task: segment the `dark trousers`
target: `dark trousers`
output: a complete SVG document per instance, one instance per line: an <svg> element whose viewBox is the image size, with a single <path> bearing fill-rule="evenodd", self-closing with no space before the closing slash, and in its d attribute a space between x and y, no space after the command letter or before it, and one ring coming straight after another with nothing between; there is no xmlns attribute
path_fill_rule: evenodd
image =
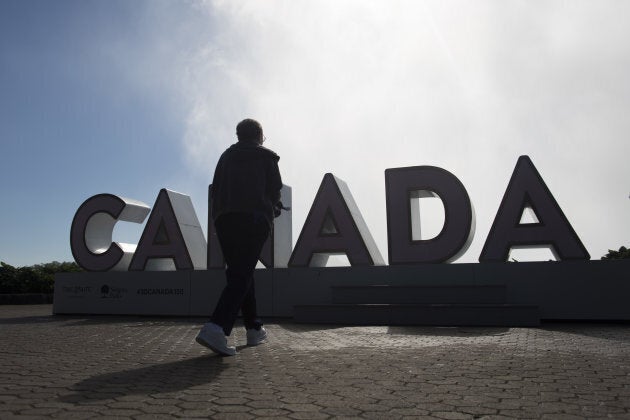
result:
<svg viewBox="0 0 630 420"><path fill-rule="evenodd" d="M216 231L226 263L226 285L220 297L211 319L212 322L222 327L226 335L230 335L240 308L242 313L245 326L248 329L261 327L262 323L258 318L256 306L255 290L253 274L261 251L270 231L270 227L264 216L244 213L231 213L220 216L215 222Z"/></svg>

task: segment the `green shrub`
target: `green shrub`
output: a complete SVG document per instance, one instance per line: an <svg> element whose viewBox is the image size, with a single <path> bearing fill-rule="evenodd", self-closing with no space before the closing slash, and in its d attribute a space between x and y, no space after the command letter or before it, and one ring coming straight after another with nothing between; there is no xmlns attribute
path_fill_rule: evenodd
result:
<svg viewBox="0 0 630 420"><path fill-rule="evenodd" d="M609 250L607 254L602 257L602 259L606 260L607 259L629 259L630 257L630 250L625 247L626 246L621 246L618 251L613 250Z"/></svg>
<svg viewBox="0 0 630 420"><path fill-rule="evenodd" d="M54 285L54 274L61 272L73 272L82 271L80 267L74 262L60 262L54 261L54 262L24 267L17 268L0 261L0 293L9 294L34 293L53 293Z"/></svg>

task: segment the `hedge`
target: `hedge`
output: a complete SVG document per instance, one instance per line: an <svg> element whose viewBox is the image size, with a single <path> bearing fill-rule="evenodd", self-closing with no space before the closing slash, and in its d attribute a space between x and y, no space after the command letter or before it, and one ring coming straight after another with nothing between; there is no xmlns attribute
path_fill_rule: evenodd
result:
<svg viewBox="0 0 630 420"><path fill-rule="evenodd" d="M53 293L54 287L54 277L55 273L64 272L72 272L83 271L75 262L55 262L22 267L17 268L0 261L0 294L13 294L42 293L46 294Z"/></svg>

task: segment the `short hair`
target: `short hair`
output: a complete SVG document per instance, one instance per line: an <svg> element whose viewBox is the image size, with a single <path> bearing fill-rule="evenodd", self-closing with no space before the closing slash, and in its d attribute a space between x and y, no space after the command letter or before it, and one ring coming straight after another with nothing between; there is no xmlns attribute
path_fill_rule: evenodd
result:
<svg viewBox="0 0 630 420"><path fill-rule="evenodd" d="M257 121L249 118L243 120L236 125L236 131L237 137L239 141L258 141L262 136L263 130L261 124Z"/></svg>

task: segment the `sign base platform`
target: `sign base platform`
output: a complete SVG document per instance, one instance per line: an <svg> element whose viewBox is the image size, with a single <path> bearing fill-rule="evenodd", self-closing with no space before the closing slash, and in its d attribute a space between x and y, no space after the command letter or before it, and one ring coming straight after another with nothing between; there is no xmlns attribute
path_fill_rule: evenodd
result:
<svg viewBox="0 0 630 420"><path fill-rule="evenodd" d="M374 325L482 325L535 326L542 320L615 320L630 321L630 260L450 264L433 264L406 266L391 266L258 269L255 274L258 309L261 316L294 318L298 322ZM181 316L205 317L210 315L225 284L224 270L219 269L179 271L101 272L62 273L55 276L54 314L103 314Z"/></svg>

